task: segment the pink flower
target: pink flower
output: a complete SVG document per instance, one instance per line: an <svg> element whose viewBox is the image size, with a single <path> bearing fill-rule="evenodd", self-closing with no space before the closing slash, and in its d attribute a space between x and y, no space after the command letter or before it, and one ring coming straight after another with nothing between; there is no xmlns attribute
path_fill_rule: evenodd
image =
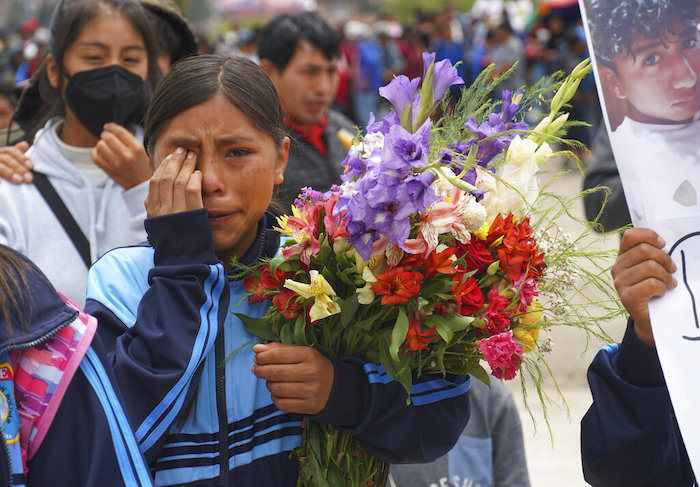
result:
<svg viewBox="0 0 700 487"><path fill-rule="evenodd" d="M487 361L492 371L492 375L500 379L510 380L514 378L521 364L523 351L521 345L517 343L513 340L512 333L509 331L486 338L480 341L478 347L481 352Z"/></svg>
<svg viewBox="0 0 700 487"><path fill-rule="evenodd" d="M390 267L396 267L404 256L404 251L395 244L390 242L383 234L373 245L372 256L379 256L384 255L387 263Z"/></svg>
<svg viewBox="0 0 700 487"><path fill-rule="evenodd" d="M293 238L297 243L283 249L282 252L286 260L295 255L299 255L300 260L306 265L310 265L310 258L319 252L320 247L316 233L316 223L312 220L310 222L302 218L294 216L287 219L285 228L289 229Z"/></svg>
<svg viewBox="0 0 700 487"><path fill-rule="evenodd" d="M517 312L522 313L526 313L528 307L536 296L538 296L538 292L536 289L536 282L534 278L528 277L527 273L523 273L519 279L513 283L511 289L515 292L519 294L519 303L516 309Z"/></svg>
<svg viewBox="0 0 700 487"><path fill-rule="evenodd" d="M421 220L418 239L422 239L425 243L424 256L435 250L439 242L438 237L441 235L451 233L460 243L467 243L470 238L470 234L463 222L466 206L462 200L463 192L456 189L454 190L450 201L441 201L430 206L425 212L420 215Z"/></svg>
<svg viewBox="0 0 700 487"><path fill-rule="evenodd" d="M333 211L339 195L337 193L333 193L328 200L324 201L322 205L324 210L324 224L327 234L329 243L333 243L336 238L348 236L346 225L347 225L347 220L345 217L346 212L340 212L334 216Z"/></svg>

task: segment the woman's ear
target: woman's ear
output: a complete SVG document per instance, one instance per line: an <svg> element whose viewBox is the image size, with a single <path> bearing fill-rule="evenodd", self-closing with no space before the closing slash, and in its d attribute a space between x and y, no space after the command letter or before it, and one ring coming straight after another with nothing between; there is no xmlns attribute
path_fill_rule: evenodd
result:
<svg viewBox="0 0 700 487"><path fill-rule="evenodd" d="M288 161L288 157L290 145L290 137L284 137L283 142L283 147L279 149L278 154L277 165L275 169L275 177L274 184L277 185L281 184L284 180L284 173Z"/></svg>
<svg viewBox="0 0 700 487"><path fill-rule="evenodd" d="M47 77L49 84L52 88L57 89L58 87L60 76L60 71L57 63L54 57L49 53L46 58L46 71Z"/></svg>

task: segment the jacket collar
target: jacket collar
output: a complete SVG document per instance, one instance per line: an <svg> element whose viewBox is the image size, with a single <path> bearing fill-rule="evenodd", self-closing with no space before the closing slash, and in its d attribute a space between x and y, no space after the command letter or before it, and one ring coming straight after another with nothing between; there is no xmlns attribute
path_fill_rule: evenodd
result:
<svg viewBox="0 0 700 487"><path fill-rule="evenodd" d="M276 220L275 216L270 212L266 212L258 223L256 239L240 260L240 263L245 266L251 266L256 264L260 259L271 258L275 256L280 246L280 235L273 227ZM232 276L229 276L230 279L238 280Z"/></svg>

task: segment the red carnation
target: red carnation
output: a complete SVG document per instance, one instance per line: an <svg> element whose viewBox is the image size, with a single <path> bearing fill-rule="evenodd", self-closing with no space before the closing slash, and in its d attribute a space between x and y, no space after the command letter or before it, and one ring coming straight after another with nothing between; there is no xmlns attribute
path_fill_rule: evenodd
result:
<svg viewBox="0 0 700 487"><path fill-rule="evenodd" d="M486 325L484 329L480 330L481 334L494 335L506 331L510 324L510 317L513 312L512 310L506 311L506 309L510 304L510 300L500 294L495 285L488 293L488 304L486 310L482 316L486 319Z"/></svg>
<svg viewBox="0 0 700 487"><path fill-rule="evenodd" d="M477 275L485 272L489 265L494 262L494 259L486 244L481 239L473 238L466 244L458 244L458 247L456 256L460 258L464 257L467 272L476 271Z"/></svg>
<svg viewBox="0 0 700 487"><path fill-rule="evenodd" d="M522 346L512 340L512 333L510 331L489 337L480 341L478 347L487 361L492 371L492 373L496 378L509 380L514 378L522 362Z"/></svg>

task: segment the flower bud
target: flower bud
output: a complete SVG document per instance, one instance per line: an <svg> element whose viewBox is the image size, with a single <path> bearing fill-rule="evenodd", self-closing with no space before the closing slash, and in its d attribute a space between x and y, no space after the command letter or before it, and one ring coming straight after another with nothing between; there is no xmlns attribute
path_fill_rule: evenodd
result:
<svg viewBox="0 0 700 487"><path fill-rule="evenodd" d="M590 58L586 58L586 59L580 62L572 71L570 75L571 78L577 78L581 79L592 70L592 66L590 63Z"/></svg>
<svg viewBox="0 0 700 487"><path fill-rule="evenodd" d="M568 119L570 113L565 113L556 119L547 127L546 132L549 135L556 135L557 133Z"/></svg>
<svg viewBox="0 0 700 487"><path fill-rule="evenodd" d="M580 84L581 80L582 79L578 78L572 80L569 86L568 86L564 95L564 102L566 102L572 99L576 92Z"/></svg>

